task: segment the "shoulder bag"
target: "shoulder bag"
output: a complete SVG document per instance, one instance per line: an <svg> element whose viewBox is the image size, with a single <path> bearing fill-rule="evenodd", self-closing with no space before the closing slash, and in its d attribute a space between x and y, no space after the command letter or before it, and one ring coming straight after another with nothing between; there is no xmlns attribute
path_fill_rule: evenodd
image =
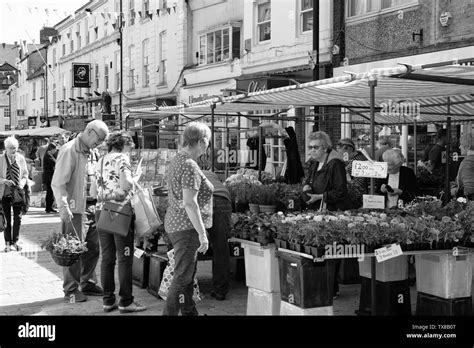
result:
<svg viewBox="0 0 474 348"><path fill-rule="evenodd" d="M101 169L102 191L102 201L104 202L97 224L97 230L107 233L115 234L122 237L126 237L129 232L132 220L133 211L130 202L120 202L104 201L104 190L105 188L103 176L103 168L105 156L102 158Z"/></svg>
<svg viewBox="0 0 474 348"><path fill-rule="evenodd" d="M11 202L12 206L24 206L25 204L24 194L24 190L21 188L17 186L12 186L10 187L11 193ZM7 155L5 153L5 157L7 165L7 170L9 170L11 166L11 164Z"/></svg>

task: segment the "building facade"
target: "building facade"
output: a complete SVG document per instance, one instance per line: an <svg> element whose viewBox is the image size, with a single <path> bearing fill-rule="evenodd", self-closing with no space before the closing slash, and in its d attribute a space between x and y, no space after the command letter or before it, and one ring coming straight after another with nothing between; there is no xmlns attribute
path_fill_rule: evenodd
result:
<svg viewBox="0 0 474 348"><path fill-rule="evenodd" d="M0 47L0 130L2 131L10 129L12 122L12 117L15 117L14 110L16 105L14 92L18 75L18 71L16 68L16 63L19 56L19 50L17 45L9 44L2 44Z"/></svg>

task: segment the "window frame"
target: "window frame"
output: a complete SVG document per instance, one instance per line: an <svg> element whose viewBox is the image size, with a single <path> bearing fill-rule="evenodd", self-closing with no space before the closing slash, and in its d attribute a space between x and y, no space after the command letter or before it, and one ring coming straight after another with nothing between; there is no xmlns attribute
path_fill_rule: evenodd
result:
<svg viewBox="0 0 474 348"><path fill-rule="evenodd" d="M159 33L159 76L158 85L166 85L167 81L167 30L164 30Z"/></svg>
<svg viewBox="0 0 474 348"><path fill-rule="evenodd" d="M382 0L372 0L376 2L376 9L369 12L366 12L362 14L351 16L349 16L350 4L350 0L346 0L345 9L345 14L346 22L348 23L385 14L393 12L399 10L419 5L419 0L410 0L410 2L404 4L393 6L383 9L382 8ZM369 1L365 0L363 1Z"/></svg>
<svg viewBox="0 0 474 348"><path fill-rule="evenodd" d="M106 58L104 65L104 89L106 92L109 88L109 72L110 68L109 67L109 63Z"/></svg>
<svg viewBox="0 0 474 348"><path fill-rule="evenodd" d="M99 65L98 63L95 64L94 81L94 87L98 92L99 88L100 74Z"/></svg>
<svg viewBox="0 0 474 348"><path fill-rule="evenodd" d="M256 12L255 10L256 16L256 21L255 19L256 27L256 40L257 44L262 44L267 43L271 41L271 18L272 18L271 11L271 0L261 0L261 2L256 2ZM267 3L269 4L270 10L270 19L260 22L259 21L259 7ZM260 31L262 26L267 24L268 24L270 25L270 34L269 38L264 40L260 40Z"/></svg>
<svg viewBox="0 0 474 348"><path fill-rule="evenodd" d="M36 100L36 81L33 81L32 86L32 100Z"/></svg>
<svg viewBox="0 0 474 348"><path fill-rule="evenodd" d="M303 2L306 0L299 0L299 22L300 20L299 29L300 33L303 34L311 33L313 30L314 29L308 30L304 30L304 15L308 13L311 13L311 17L313 17L314 0L311 0L312 2L311 8L309 9L303 9ZM313 19L313 28L314 26L314 17Z"/></svg>
<svg viewBox="0 0 474 348"><path fill-rule="evenodd" d="M142 87L148 87L150 84L149 62L149 58L150 58L148 53L149 49L149 44L150 40L147 38L142 41Z"/></svg>
<svg viewBox="0 0 474 348"><path fill-rule="evenodd" d="M198 65L201 66L216 64L225 62L233 60L233 30L236 26L226 26L218 29L206 32L198 35L198 48L199 56ZM213 61L209 63L208 38L209 35L213 35L213 43L214 47L213 52ZM225 53L224 32L227 31L227 39L228 43L227 48L227 58L224 58ZM221 44L220 50L216 50L216 43L217 33L219 33L221 38L220 40ZM217 61L217 52L221 51L221 59ZM200 61L204 58L204 62ZM204 45L202 47L202 40L203 42ZM204 55L201 53L204 52Z"/></svg>
<svg viewBox="0 0 474 348"><path fill-rule="evenodd" d="M129 56L128 54L129 61L128 78L129 76L128 87L128 91L135 91L135 82L134 78L135 68L132 63L134 63L133 58L133 51L135 47L132 43L130 46L129 44Z"/></svg>

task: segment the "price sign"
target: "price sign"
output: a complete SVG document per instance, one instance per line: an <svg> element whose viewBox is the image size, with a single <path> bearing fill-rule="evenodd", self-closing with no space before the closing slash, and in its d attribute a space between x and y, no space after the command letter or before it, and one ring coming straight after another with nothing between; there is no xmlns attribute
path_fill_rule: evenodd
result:
<svg viewBox="0 0 474 348"><path fill-rule="evenodd" d="M385 197L380 195L365 195L364 193L363 198L363 208L370 209L385 209Z"/></svg>
<svg viewBox="0 0 474 348"><path fill-rule="evenodd" d="M399 256L403 254L400 245L396 244L391 244L391 245L377 249L374 251L376 258L379 263Z"/></svg>
<svg viewBox="0 0 474 348"><path fill-rule="evenodd" d="M138 249L135 249L134 253L134 257L138 258L138 259L142 257L145 253L145 251L137 248Z"/></svg>
<svg viewBox="0 0 474 348"><path fill-rule="evenodd" d="M352 175L356 177L380 178L384 178L387 177L387 162L380 162L358 161L353 161L352 166Z"/></svg>

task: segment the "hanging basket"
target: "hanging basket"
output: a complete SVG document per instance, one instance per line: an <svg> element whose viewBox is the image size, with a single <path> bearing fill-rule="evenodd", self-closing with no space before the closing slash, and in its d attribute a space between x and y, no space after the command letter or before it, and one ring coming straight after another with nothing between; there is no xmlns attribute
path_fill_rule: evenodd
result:
<svg viewBox="0 0 474 348"><path fill-rule="evenodd" d="M72 265L78 261L80 256L83 254L81 253L59 253L54 250L53 249L50 253L55 263L60 266L67 267L71 266Z"/></svg>

